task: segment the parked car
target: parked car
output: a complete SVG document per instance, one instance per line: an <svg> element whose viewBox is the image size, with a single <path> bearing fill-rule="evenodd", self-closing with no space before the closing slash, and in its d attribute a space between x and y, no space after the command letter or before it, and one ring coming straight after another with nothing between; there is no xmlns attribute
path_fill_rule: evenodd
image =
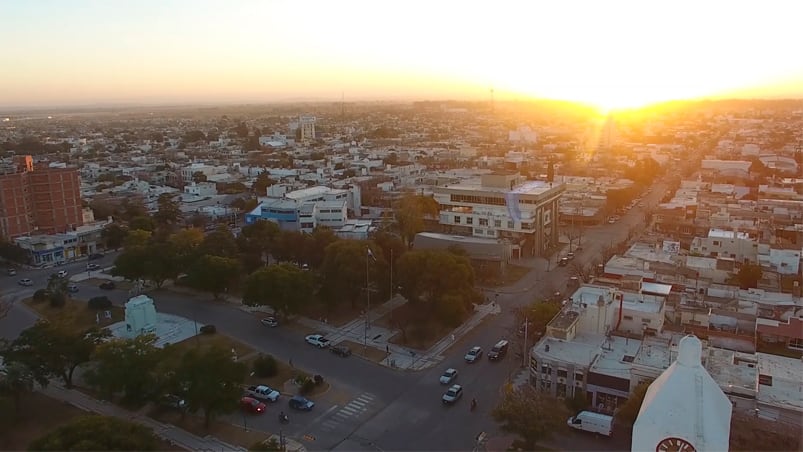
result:
<svg viewBox="0 0 803 452"><path fill-rule="evenodd" d="M454 384L450 387L442 397L443 404L452 404L461 398L463 394L463 390L461 385Z"/></svg>
<svg viewBox="0 0 803 452"><path fill-rule="evenodd" d="M330 341L318 333L313 335L309 335L304 338L308 344L316 346L320 348L324 348L330 345Z"/></svg>
<svg viewBox="0 0 803 452"><path fill-rule="evenodd" d="M276 318L274 317L267 317L260 320L260 322L264 325L270 327L277 327L279 324Z"/></svg>
<svg viewBox="0 0 803 452"><path fill-rule="evenodd" d="M280 392L265 385L256 385L254 386L248 386L246 389L246 396L261 400L266 400L272 402L276 402L280 396Z"/></svg>
<svg viewBox="0 0 803 452"><path fill-rule="evenodd" d="M241 398L240 403L241 407L244 411L249 412L255 414L260 414L264 413L267 407L266 404L252 397L245 396Z"/></svg>
<svg viewBox="0 0 803 452"><path fill-rule="evenodd" d="M65 270L61 270L56 273L56 277L63 278L68 276L68 272Z"/></svg>
<svg viewBox="0 0 803 452"><path fill-rule="evenodd" d="M457 370L453 368L449 368L441 375L439 380L441 384L445 384L444 385L452 383L457 377L458 376L458 372Z"/></svg>
<svg viewBox="0 0 803 452"><path fill-rule="evenodd" d="M497 342L494 346L489 352L488 356L489 360L493 361L502 359L506 354L508 349L509 343L508 341L503 339Z"/></svg>
<svg viewBox="0 0 803 452"><path fill-rule="evenodd" d="M304 411L309 411L313 408L315 404L311 400L299 395L297 395L292 397L289 401L289 406L294 409Z"/></svg>
<svg viewBox="0 0 803 452"><path fill-rule="evenodd" d="M185 400L178 395L170 394L165 394L160 398L159 403L163 406L183 410L187 408L187 404Z"/></svg>
<svg viewBox="0 0 803 452"><path fill-rule="evenodd" d="M341 345L337 346L330 347L330 351L335 354L342 357L347 357L351 355L352 353L351 349L347 346Z"/></svg>
<svg viewBox="0 0 803 452"><path fill-rule="evenodd" d="M101 283L99 287L104 290L113 290L116 288L116 284L112 281L108 281Z"/></svg>
<svg viewBox="0 0 803 452"><path fill-rule="evenodd" d="M69 285L68 288L67 287L69 293L76 293L79 291L79 287L77 285L71 284L73 285Z"/></svg>
<svg viewBox="0 0 803 452"><path fill-rule="evenodd" d="M558 261L559 266L567 266L569 262L569 259L565 257L561 257L563 258L560 258L559 263Z"/></svg>
<svg viewBox="0 0 803 452"><path fill-rule="evenodd" d="M18 281L18 284L24 286L32 286L33 284L32 280L27 278L23 278Z"/></svg>
<svg viewBox="0 0 803 452"><path fill-rule="evenodd" d="M571 417L567 420L567 425L572 428L589 432L595 433L606 436L611 436L614 418L611 416L599 413L587 411L582 411L575 416Z"/></svg>
<svg viewBox="0 0 803 452"><path fill-rule="evenodd" d="M464 357L465 361L469 363L473 363L477 361L482 355L482 348L479 346L474 346L474 347L470 349Z"/></svg>
<svg viewBox="0 0 803 452"><path fill-rule="evenodd" d="M7 271L8 276L16 276L17 273L15 269L11 268L10 267Z"/></svg>
<svg viewBox="0 0 803 452"><path fill-rule="evenodd" d="M100 270L100 265L93 263L91 263L87 265L87 270L89 271L93 271Z"/></svg>

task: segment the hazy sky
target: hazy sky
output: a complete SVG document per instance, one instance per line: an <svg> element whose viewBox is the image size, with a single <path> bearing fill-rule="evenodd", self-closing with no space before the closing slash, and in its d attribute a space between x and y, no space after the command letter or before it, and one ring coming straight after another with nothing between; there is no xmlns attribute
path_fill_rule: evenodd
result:
<svg viewBox="0 0 803 452"><path fill-rule="evenodd" d="M568 1L322 0L271 1L243 0L215 1L125 0L0 0L0 106L81 105L101 103L258 102L294 99L369 99L488 99L491 86L498 100L531 96L586 101L605 106L628 106L651 101L702 96L803 97L803 29L800 25L803 3L796 1L615 1Z"/></svg>

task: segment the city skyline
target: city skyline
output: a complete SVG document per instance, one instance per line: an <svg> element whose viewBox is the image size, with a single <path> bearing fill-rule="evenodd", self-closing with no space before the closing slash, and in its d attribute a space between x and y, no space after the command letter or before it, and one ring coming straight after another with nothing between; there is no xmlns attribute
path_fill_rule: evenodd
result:
<svg viewBox="0 0 803 452"><path fill-rule="evenodd" d="M697 4L689 2L653 3L618 1L601 4L583 1L553 3L512 1L468 5L456 2L326 2L310 0L301 4L287 1L225 3L212 1L122 2L77 1L69 2L0 1L0 15L6 19L0 37L7 45L0 59L0 107L29 107L113 104L227 103L302 100L414 100L437 98L488 100L492 88L497 101L534 97L589 103L603 109L633 107L666 100L727 97L786 98L803 97L803 62L784 49L801 40L792 2L771 2L759 11L749 5L714 1Z"/></svg>

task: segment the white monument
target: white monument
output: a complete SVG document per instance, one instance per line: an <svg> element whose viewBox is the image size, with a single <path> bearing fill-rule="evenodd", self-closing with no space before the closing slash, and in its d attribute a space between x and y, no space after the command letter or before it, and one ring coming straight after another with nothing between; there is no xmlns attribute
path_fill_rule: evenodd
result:
<svg viewBox="0 0 803 452"><path fill-rule="evenodd" d="M633 429L631 450L664 452L727 451L729 447L730 425L732 410L731 402L702 365L702 343L697 337L690 335L680 340L677 360L656 379L648 388Z"/></svg>
<svg viewBox="0 0 803 452"><path fill-rule="evenodd" d="M156 333L157 317L156 311L152 299L145 295L139 295L130 299L125 304L125 333L127 338L133 338L143 334L152 333Z"/></svg>

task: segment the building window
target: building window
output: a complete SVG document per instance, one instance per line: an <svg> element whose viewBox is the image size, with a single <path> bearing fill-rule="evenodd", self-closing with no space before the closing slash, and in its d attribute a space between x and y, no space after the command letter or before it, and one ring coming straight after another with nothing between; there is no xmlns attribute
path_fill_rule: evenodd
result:
<svg viewBox="0 0 803 452"><path fill-rule="evenodd" d="M480 227L481 226L488 226L488 219L482 218L478 219Z"/></svg>
<svg viewBox="0 0 803 452"><path fill-rule="evenodd" d="M549 391L551 388L551 381L547 379L542 379L541 382L541 390L544 391Z"/></svg>
<svg viewBox="0 0 803 452"><path fill-rule="evenodd" d="M551 375L552 373L552 368L547 365L542 365L542 373L545 375Z"/></svg>
<svg viewBox="0 0 803 452"><path fill-rule="evenodd" d="M576 372L574 375L574 380L577 382L583 382L584 377L583 373Z"/></svg>
<svg viewBox="0 0 803 452"><path fill-rule="evenodd" d="M642 323L646 324L650 324L651 323L651 319L646 318L642 318Z"/></svg>
<svg viewBox="0 0 803 452"><path fill-rule="evenodd" d="M508 221L507 224L507 228L510 229L514 229L514 222L512 221Z"/></svg>
<svg viewBox="0 0 803 452"><path fill-rule="evenodd" d="M461 224L461 217L459 216L455 216L454 219L454 223L457 224Z"/></svg>
<svg viewBox="0 0 803 452"><path fill-rule="evenodd" d="M789 340L788 347L791 348L801 350L803 350L803 339L799 338L792 338Z"/></svg>
<svg viewBox="0 0 803 452"><path fill-rule="evenodd" d="M473 217L467 217L466 220L466 224L468 225L472 225L473 223Z"/></svg>
<svg viewBox="0 0 803 452"><path fill-rule="evenodd" d="M633 317L628 315L624 315L623 318L625 320L633 320Z"/></svg>
<svg viewBox="0 0 803 452"><path fill-rule="evenodd" d="M502 223L501 220L494 220L494 227L499 228L500 228Z"/></svg>
<svg viewBox="0 0 803 452"><path fill-rule="evenodd" d="M564 369L558 369L556 374L558 378L559 377L566 378L567 376L567 371Z"/></svg>

